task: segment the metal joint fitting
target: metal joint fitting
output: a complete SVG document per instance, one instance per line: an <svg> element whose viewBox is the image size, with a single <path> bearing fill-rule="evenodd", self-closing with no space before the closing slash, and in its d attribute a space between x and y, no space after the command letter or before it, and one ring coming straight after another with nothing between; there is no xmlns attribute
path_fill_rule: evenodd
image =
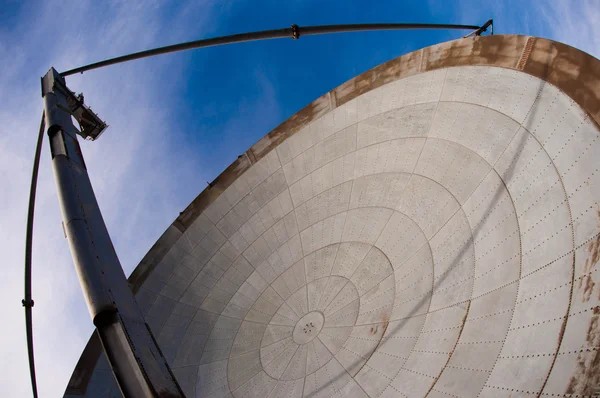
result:
<svg viewBox="0 0 600 398"><path fill-rule="evenodd" d="M24 299L21 302L23 307L33 307L34 305L34 300L32 299L28 300Z"/></svg>
<svg viewBox="0 0 600 398"><path fill-rule="evenodd" d="M300 35L299 29L300 29L298 25L294 24L291 25L292 33L292 38L295 40L299 39Z"/></svg>

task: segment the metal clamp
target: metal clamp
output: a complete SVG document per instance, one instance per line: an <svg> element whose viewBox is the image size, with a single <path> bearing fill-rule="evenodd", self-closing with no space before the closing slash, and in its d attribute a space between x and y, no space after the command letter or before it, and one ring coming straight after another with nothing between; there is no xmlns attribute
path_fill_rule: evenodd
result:
<svg viewBox="0 0 600 398"><path fill-rule="evenodd" d="M486 23L474 31L463 37L463 38L467 38L473 36L481 36L484 31L485 33L489 27L490 29L490 34L493 35L493 19L489 19Z"/></svg>
<svg viewBox="0 0 600 398"><path fill-rule="evenodd" d="M292 39L296 40L299 39L300 35L299 29L300 29L298 25L294 24L291 25L292 33Z"/></svg>
<svg viewBox="0 0 600 398"><path fill-rule="evenodd" d="M480 36L483 32L486 32L488 27L491 27L491 33L493 36L493 19L489 19L486 23L479 28L475 33L476 36Z"/></svg>
<svg viewBox="0 0 600 398"><path fill-rule="evenodd" d="M28 307L30 308L34 306L34 300L32 299L28 300L24 299L21 302L23 307Z"/></svg>
<svg viewBox="0 0 600 398"><path fill-rule="evenodd" d="M473 36L481 36L484 31L485 33L489 27L490 29L490 35L493 35L493 19L489 19L486 23L474 31L463 37L464 38L472 37Z"/></svg>

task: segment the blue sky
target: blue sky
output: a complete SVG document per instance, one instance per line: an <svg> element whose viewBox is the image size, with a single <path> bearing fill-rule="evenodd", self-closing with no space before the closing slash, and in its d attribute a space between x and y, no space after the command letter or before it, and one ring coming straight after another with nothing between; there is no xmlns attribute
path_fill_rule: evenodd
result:
<svg viewBox="0 0 600 398"><path fill-rule="evenodd" d="M67 79L71 89L85 94L86 102L111 126L98 141L82 143L91 179L124 270L129 274L166 227L213 178L253 143L312 100L358 74L392 58L431 44L456 38L467 32L449 31L404 31L343 34L249 43L169 55L93 71ZM39 79L52 65L60 70L146 48L218 35L299 25L375 22L416 22L481 24L493 16L496 34L519 33L551 38L583 49L596 57L600 57L600 6L598 0L508 1L422 1L386 2L328 1L175 1L60 1L5 1L0 6L0 91L4 102L0 110L0 250L5 255L1 267L0 295L5 323L0 344L0 390L3 396L20 397L30 395L21 297L25 223L31 163L42 106ZM46 142L40 171L34 247L34 328L39 389L42 397L61 396L77 360L93 328L84 303L63 232Z"/></svg>

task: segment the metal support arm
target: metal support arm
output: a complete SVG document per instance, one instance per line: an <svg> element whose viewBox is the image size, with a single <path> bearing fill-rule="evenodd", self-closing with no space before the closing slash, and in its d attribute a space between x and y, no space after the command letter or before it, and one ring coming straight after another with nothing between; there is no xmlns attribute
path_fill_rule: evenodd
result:
<svg viewBox="0 0 600 398"><path fill-rule="evenodd" d="M72 123L66 86L63 78L52 68L44 77L42 83L47 132L49 136L53 167L66 235L90 314L96 327L111 366L123 395L127 397L180 397L184 396L152 335L136 302L111 241L96 200L77 138L78 132Z"/></svg>

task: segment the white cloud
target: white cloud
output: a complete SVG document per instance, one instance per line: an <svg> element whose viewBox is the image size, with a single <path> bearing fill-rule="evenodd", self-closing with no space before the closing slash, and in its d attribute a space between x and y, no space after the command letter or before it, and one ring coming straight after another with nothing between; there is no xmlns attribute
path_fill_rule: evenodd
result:
<svg viewBox="0 0 600 398"><path fill-rule="evenodd" d="M589 53L597 58L600 57L600 3L596 0L582 0L578 1L560 0L556 0L546 7L539 7L539 12L543 19L540 23L545 25L545 27L548 32L548 38L565 43Z"/></svg>

